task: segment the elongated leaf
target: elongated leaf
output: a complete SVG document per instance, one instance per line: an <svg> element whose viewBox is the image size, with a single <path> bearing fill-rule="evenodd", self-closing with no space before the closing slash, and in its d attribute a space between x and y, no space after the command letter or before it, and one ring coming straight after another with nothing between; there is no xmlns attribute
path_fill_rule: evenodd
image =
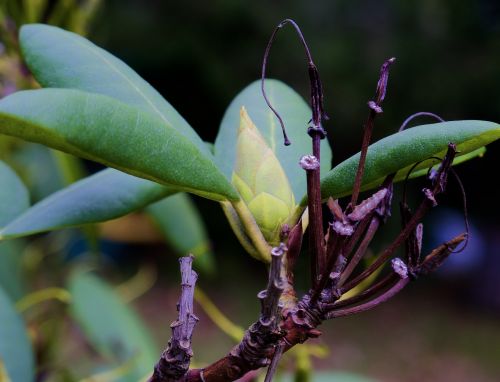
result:
<svg viewBox="0 0 500 382"><path fill-rule="evenodd" d="M64 182L58 169L57 163L49 148L40 145L26 142L9 155L9 159L15 167L21 171L20 175L29 191L31 202L35 202L40 200L55 192L64 186Z"/></svg>
<svg viewBox="0 0 500 382"><path fill-rule="evenodd" d="M152 87L127 65L122 61L79 35L51 26L39 24L32 24L22 26L20 33L20 42L23 55L27 64L37 80L43 87L72 88L110 96L127 104L135 106L142 110L155 115L187 138L206 154L210 152L196 133L175 109Z"/></svg>
<svg viewBox="0 0 500 382"><path fill-rule="evenodd" d="M113 169L106 169L79 181L53 194L35 205L5 227L0 232L0 239L9 239L62 228L106 221L125 215L176 192L175 190L144 179L134 177Z"/></svg>
<svg viewBox="0 0 500 382"><path fill-rule="evenodd" d="M33 382L35 377L34 374L34 358L32 349L23 320L16 312L12 303L9 299L4 291L0 287L0 359L11 381L20 382Z"/></svg>
<svg viewBox="0 0 500 382"><path fill-rule="evenodd" d="M105 283L95 276L87 273L74 273L70 279L68 288L72 296L71 314L78 323L84 332L88 341L104 356L118 364L124 364L132 359L133 365L126 380L136 382L146 375L151 370L160 355L150 334L140 319L130 307L124 304L111 288Z"/></svg>
<svg viewBox="0 0 500 382"><path fill-rule="evenodd" d="M260 89L260 81L253 82L237 95L225 112L218 135L215 142L215 159L217 164L226 176L231 178L236 158L236 146L238 129L240 125L240 108L244 106L253 122L259 130L279 160L286 173L295 196L300 198L306 191L306 179L304 171L298 164L300 158L304 155L311 153L311 140L307 133L308 122L311 118L311 110L304 100L292 89L280 81L267 79L265 83L266 92L271 103L281 115L285 124L287 133L292 143L290 146L284 146L282 132L279 122L265 102ZM326 173L331 167L331 150L326 139L321 142L322 153L321 162L321 170Z"/></svg>
<svg viewBox="0 0 500 382"><path fill-rule="evenodd" d="M180 255L185 256L190 253L196 256L195 265L208 272L214 271L214 261L210 242L204 226L203 221L197 209L189 195L182 193L178 193L155 203L149 206L145 211L149 212L169 243Z"/></svg>
<svg viewBox="0 0 500 382"><path fill-rule="evenodd" d="M12 241L0 243L0 286L12 301L18 301L25 294L26 288L26 280L24 276L22 268L23 258L22 254L23 252L23 247L19 241Z"/></svg>
<svg viewBox="0 0 500 382"><path fill-rule="evenodd" d="M0 132L43 144L75 155L100 162L128 173L209 198L217 200L238 199L237 194L226 178L217 168L210 157L204 154L186 138L160 119L109 97L70 89L42 89L38 90L18 92L0 101Z"/></svg>
<svg viewBox="0 0 500 382"><path fill-rule="evenodd" d="M425 161L433 156L442 158L450 141L458 145L459 157L472 152L500 138L500 125L492 122L469 120L471 121L455 121L417 126L387 137L371 145L368 152L365 172L363 180L363 190L378 186L387 175L397 172L396 181L404 179L412 165L420 161L424 161L414 169L417 170L431 166L436 161ZM322 193L323 199L332 196L336 198L351 194L359 159L359 153L337 165L322 178ZM418 174L423 175L425 171Z"/></svg>
<svg viewBox="0 0 500 382"><path fill-rule="evenodd" d="M26 188L15 172L0 160L0 227L2 227L20 214L29 207L29 196Z"/></svg>

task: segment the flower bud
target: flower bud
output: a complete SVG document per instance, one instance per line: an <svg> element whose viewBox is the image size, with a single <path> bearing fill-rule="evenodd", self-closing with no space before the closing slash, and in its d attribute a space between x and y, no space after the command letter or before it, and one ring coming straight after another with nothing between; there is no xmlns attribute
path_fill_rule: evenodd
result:
<svg viewBox="0 0 500 382"><path fill-rule="evenodd" d="M240 112L240 125L238 133L236 151L236 160L231 181L248 207L265 238L272 245L276 245L279 241L280 226L287 223L295 208L294 196L287 177L279 161L247 113L243 106Z"/></svg>

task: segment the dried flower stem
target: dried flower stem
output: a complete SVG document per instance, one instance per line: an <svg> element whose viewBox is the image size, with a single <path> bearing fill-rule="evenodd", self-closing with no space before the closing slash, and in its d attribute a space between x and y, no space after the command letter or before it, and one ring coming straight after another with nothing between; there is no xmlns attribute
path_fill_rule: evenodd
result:
<svg viewBox="0 0 500 382"><path fill-rule="evenodd" d="M371 219L368 227L364 237L353 256L348 263L341 275L338 284L339 287L347 280L354 270L360 261L364 256L374 236L380 225L380 218L374 215Z"/></svg>
<svg viewBox="0 0 500 382"><path fill-rule="evenodd" d="M289 24L293 26L304 48L307 60L308 60L308 67L311 86L311 105L313 112L313 116L312 120L315 127L320 127L321 119L325 116L323 108L323 97L322 88L317 69L313 61L310 51L300 28L293 19L285 19L276 27L271 36L265 51L263 61L261 75L261 90L266 103L276 116L281 126L284 137L284 144L287 146L291 144L286 132L284 123L281 117L275 108L271 104L265 91L265 85L266 70L271 47L276 37L278 31L286 25ZM319 159L319 152L315 153L313 150L313 155L318 154L317 158Z"/></svg>
<svg viewBox="0 0 500 382"><path fill-rule="evenodd" d="M324 242L323 220L322 215L321 192L319 170L320 172L320 164L315 155L306 155L300 161L301 167L306 170L307 178L308 202L309 224L309 249L311 277L311 285L316 286L318 282L318 278L325 266L326 260Z"/></svg>
<svg viewBox="0 0 500 382"><path fill-rule="evenodd" d="M325 316L326 319L329 319L347 316L363 312L369 310L390 299L405 287L409 283L410 279L408 278L401 278L397 283L386 292L378 297L371 300L363 304L352 307L347 308L328 312Z"/></svg>
<svg viewBox="0 0 500 382"><path fill-rule="evenodd" d="M410 115L403 123L400 127L398 131L403 131L412 120L418 117L425 116L431 117L439 121L440 122L444 122L444 119L439 116L436 114L428 112L417 112L417 113Z"/></svg>
<svg viewBox="0 0 500 382"><path fill-rule="evenodd" d="M370 109L369 115L365 124L364 129L361 153L352 193L351 202L351 206L353 209L357 202L362 182L368 148L373 130L375 117L379 114L383 112L381 105L385 97L389 73L389 67L395 60L394 56L383 63L380 72L380 77L377 86L375 97L375 101L369 101L368 105Z"/></svg>
<svg viewBox="0 0 500 382"><path fill-rule="evenodd" d="M451 143L448 146L448 150L439 169L433 177L433 189L424 189L425 198L418 207L414 214L394 241L366 270L350 281L341 289L343 293L355 287L363 280L368 277L394 254L395 250L403 244L413 232L420 221L425 215L429 209L436 205L435 196L444 191L448 172L453 162L456 152L456 146Z"/></svg>

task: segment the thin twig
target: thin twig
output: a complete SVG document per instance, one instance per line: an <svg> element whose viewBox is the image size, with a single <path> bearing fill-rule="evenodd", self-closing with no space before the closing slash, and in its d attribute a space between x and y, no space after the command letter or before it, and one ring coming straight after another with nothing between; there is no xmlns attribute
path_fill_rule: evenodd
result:
<svg viewBox="0 0 500 382"><path fill-rule="evenodd" d="M389 67L395 60L394 56L383 63L380 72L380 77L376 89L375 100L369 101L368 105L370 109L369 115L365 124L364 129L361 153L352 193L351 202L351 207L354 208L358 199L365 167L366 157L374 125L375 116L383 112L381 105L385 97L389 73Z"/></svg>
<svg viewBox="0 0 500 382"><path fill-rule="evenodd" d="M465 193L465 188L457 172L452 168L450 169L456 180L458 184L461 191L463 203L463 208L464 222L466 233L466 237L463 246L459 249L454 251L454 253L459 253L465 250L469 242L470 238L470 225L468 217L468 212L466 192Z"/></svg>
<svg viewBox="0 0 500 382"><path fill-rule="evenodd" d="M436 114L429 112L417 112L417 113L410 115L402 124L398 130L400 132L406 129L408 124L414 119L418 117L424 116L428 116L436 119L441 122L445 122L445 120Z"/></svg>
<svg viewBox="0 0 500 382"><path fill-rule="evenodd" d="M268 368L265 378L264 382L272 382L275 373L280 360L283 354L284 349L286 345L282 342L281 342L276 346L271 363Z"/></svg>
<svg viewBox="0 0 500 382"><path fill-rule="evenodd" d="M301 42L304 48L308 64L311 87L311 105L313 113L313 121L315 126L319 126L321 119L326 117L323 108L323 96L321 83L319 78L319 74L313 61L311 53L300 28L292 19L285 19L276 27L271 36L265 51L263 59L261 75L261 89L265 102L275 115L280 123L283 132L284 140L284 144L287 146L291 144L286 132L285 126L282 118L277 111L271 104L265 91L265 83L266 71L270 50L279 30L288 24L292 25L298 35Z"/></svg>
<svg viewBox="0 0 500 382"><path fill-rule="evenodd" d="M374 236L380 225L380 219L375 215L371 220L366 233L363 239L357 249L355 253L348 263L345 269L342 273L338 285L339 287L347 280L352 273L359 262L364 256Z"/></svg>

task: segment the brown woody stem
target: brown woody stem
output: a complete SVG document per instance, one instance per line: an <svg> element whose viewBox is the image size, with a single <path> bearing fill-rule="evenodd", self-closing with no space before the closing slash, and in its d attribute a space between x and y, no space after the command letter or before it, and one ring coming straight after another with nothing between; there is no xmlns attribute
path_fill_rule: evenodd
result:
<svg viewBox="0 0 500 382"><path fill-rule="evenodd" d="M167 348L156 365L152 376L148 382L171 382L181 380L189 370L190 360L193 354L191 347L191 340L194 328L198 320L193 311L193 302L194 290L197 279L197 273L192 270L192 263L194 256L189 256L180 258L181 282L181 294L178 306L178 319L171 324L172 331L172 335Z"/></svg>
<svg viewBox="0 0 500 382"><path fill-rule="evenodd" d="M306 170L307 180L308 202L309 224L309 249L310 259L311 281L312 287L316 286L318 282L318 277L324 269L326 261L325 257L324 238L321 197L320 178L320 163L316 156L312 155L305 155L299 162L302 168Z"/></svg>

